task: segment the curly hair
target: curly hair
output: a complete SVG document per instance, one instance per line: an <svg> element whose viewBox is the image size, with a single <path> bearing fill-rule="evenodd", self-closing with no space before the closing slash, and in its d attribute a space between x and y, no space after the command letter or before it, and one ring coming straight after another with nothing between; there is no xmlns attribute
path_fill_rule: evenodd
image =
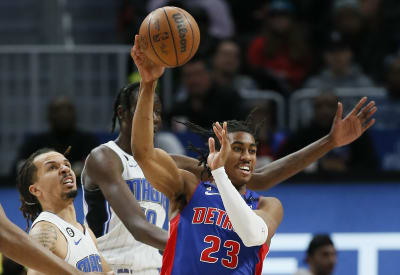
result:
<svg viewBox="0 0 400 275"><path fill-rule="evenodd" d="M258 133L265 120L255 122L253 118L255 113L259 108L257 107L252 110L244 121L242 120L227 120L227 129L229 133L240 132L245 132L251 134L257 142ZM176 121L186 126L190 131L201 136L207 140L209 137L213 137L215 141L215 145L216 151L220 149L221 145L213 130L211 129L206 129L194 123L190 122L182 122ZM210 178L211 175L211 171L207 164L207 158L209 154L209 150L207 146L204 148L196 147L189 143L188 149L193 151L198 154L199 166L203 166L203 170L201 176L206 172Z"/></svg>

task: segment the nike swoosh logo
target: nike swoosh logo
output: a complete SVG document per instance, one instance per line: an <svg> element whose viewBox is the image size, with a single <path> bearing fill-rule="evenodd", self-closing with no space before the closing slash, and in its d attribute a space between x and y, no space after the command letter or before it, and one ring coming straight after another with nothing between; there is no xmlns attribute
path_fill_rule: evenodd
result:
<svg viewBox="0 0 400 275"><path fill-rule="evenodd" d="M221 195L218 193L212 193L208 191L205 191L205 195Z"/></svg>
<svg viewBox="0 0 400 275"><path fill-rule="evenodd" d="M77 241L74 241L75 245L78 245L82 239L82 238Z"/></svg>

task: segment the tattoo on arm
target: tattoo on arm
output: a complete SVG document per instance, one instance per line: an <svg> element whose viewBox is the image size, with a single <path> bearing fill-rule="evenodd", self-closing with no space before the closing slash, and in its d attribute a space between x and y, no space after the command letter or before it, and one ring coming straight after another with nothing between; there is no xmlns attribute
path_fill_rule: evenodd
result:
<svg viewBox="0 0 400 275"><path fill-rule="evenodd" d="M57 232L55 227L50 225L41 225L39 230L34 230L30 233L31 237L37 241L42 245L47 248L51 251L54 252L56 244L57 238Z"/></svg>

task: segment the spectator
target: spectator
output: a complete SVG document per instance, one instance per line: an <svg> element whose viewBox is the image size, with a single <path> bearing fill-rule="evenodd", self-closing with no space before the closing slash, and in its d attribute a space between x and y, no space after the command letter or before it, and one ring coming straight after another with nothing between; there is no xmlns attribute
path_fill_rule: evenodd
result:
<svg viewBox="0 0 400 275"><path fill-rule="evenodd" d="M256 89L257 86L254 80L247 76L239 74L240 70L241 62L241 50L239 44L232 40L222 40L218 45L215 52L213 57L213 61L212 76L214 81L218 88L229 89L234 89L238 91L245 89Z"/></svg>
<svg viewBox="0 0 400 275"><path fill-rule="evenodd" d="M147 11L141 0L122 0L119 10L117 26L118 28L119 39L121 43L127 44L131 45L134 40L134 34L138 33L141 25L144 19L147 15Z"/></svg>
<svg viewBox="0 0 400 275"><path fill-rule="evenodd" d="M251 71L256 76L260 86L266 89L274 89L284 93L290 93L301 85L309 70L311 65L311 61L310 48L305 31L301 28L299 23L295 21L294 14L294 6L290 0L273 0L267 6L264 22L264 27L262 33L252 41L251 41L247 51L247 60Z"/></svg>
<svg viewBox="0 0 400 275"><path fill-rule="evenodd" d="M375 141L375 145L379 156L381 160L381 168L385 171L395 172L400 172L400 127L399 129L400 121L400 55L398 54L386 58L385 62L386 64L386 78L384 96L375 98L375 100L379 107L376 118L377 122L374 128L371 132Z"/></svg>
<svg viewBox="0 0 400 275"><path fill-rule="evenodd" d="M320 175L348 175L352 173L356 174L365 173L373 173L377 171L378 167L378 162L374 147L368 133L364 133L359 139L347 146L336 148L323 157L313 166L309 167L308 172L318 173ZM322 92L313 99L313 116L308 126L301 127L289 137L287 141L279 151L279 157L285 156L300 149L322 137L328 134L330 130L331 124L336 112L338 99L332 92Z"/></svg>
<svg viewBox="0 0 400 275"><path fill-rule="evenodd" d="M337 30L342 33L343 39L351 48L353 52L355 62L359 64L367 74L371 76L376 81L382 83L384 80L384 66L383 61L385 56L389 53L395 51L398 45L398 38L397 31L400 24L399 15L399 5L398 1L364 0L335 0L333 8L333 29Z"/></svg>
<svg viewBox="0 0 400 275"><path fill-rule="evenodd" d="M336 264L336 250L332 241L329 235L325 234L316 234L313 238L309 244L306 254L306 258L305 260L308 265L309 269L299 269L294 275L332 275Z"/></svg>
<svg viewBox="0 0 400 275"><path fill-rule="evenodd" d="M17 156L16 162L13 169L13 178L16 178L17 171L21 163L31 154L37 150L44 147L49 147L61 152L65 152L70 145L72 150L68 153L68 157L76 174L78 179L83 167L84 160L91 150L99 144L97 138L92 134L82 131L77 127L76 110L71 100L65 97L57 97L48 105L47 114L47 120L50 128L48 131L38 134L29 135L19 149Z"/></svg>
<svg viewBox="0 0 400 275"><path fill-rule="evenodd" d="M210 72L204 59L198 58L194 58L182 67L182 75L181 73L184 91L184 100L173 107L170 116L178 120L188 120L197 124L203 127L207 127L215 121L222 121L231 119L242 118L244 113L240 105L241 99L238 93L233 90L227 90L217 89L212 81Z"/></svg>
<svg viewBox="0 0 400 275"><path fill-rule="evenodd" d="M324 58L324 67L322 72L318 75L310 78L304 85L307 88L318 88L329 87L333 88L346 87L369 87L374 85L371 79L362 73L360 68L357 64L353 62L353 53L350 46L344 41L340 33L336 32L333 32L330 37L325 49Z"/></svg>

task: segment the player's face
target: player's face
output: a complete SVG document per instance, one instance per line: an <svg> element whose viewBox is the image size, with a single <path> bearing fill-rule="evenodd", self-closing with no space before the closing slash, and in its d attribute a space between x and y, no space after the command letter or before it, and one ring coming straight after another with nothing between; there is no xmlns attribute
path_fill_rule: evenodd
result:
<svg viewBox="0 0 400 275"><path fill-rule="evenodd" d="M70 162L61 154L53 151L53 152L44 153L36 157L33 162L37 169L33 185L31 185L30 190L38 198L41 203L45 202L51 204L56 204L61 201L68 201L73 200L77 193L76 178L75 173L72 171Z"/></svg>
<svg viewBox="0 0 400 275"><path fill-rule="evenodd" d="M228 134L228 139L229 137L231 147L231 151L225 164L225 168L228 175L234 185L242 185L248 182L251 178L252 173L256 164L256 154L257 148L254 137L250 133L244 132L233 132Z"/></svg>
<svg viewBox="0 0 400 275"><path fill-rule="evenodd" d="M309 264L314 273L314 274L329 275L333 273L334 268L336 264L336 252L335 248L331 245L326 245L317 249L314 253L309 259Z"/></svg>
<svg viewBox="0 0 400 275"><path fill-rule="evenodd" d="M154 133L161 129L162 123L161 115L162 109L162 105L159 96L156 94L154 101L153 110L153 117L154 129ZM131 107L128 119L125 120L127 120L126 123L128 125L129 131L129 136L131 132L132 120L135 112L137 101L135 101L134 106L131 106Z"/></svg>

